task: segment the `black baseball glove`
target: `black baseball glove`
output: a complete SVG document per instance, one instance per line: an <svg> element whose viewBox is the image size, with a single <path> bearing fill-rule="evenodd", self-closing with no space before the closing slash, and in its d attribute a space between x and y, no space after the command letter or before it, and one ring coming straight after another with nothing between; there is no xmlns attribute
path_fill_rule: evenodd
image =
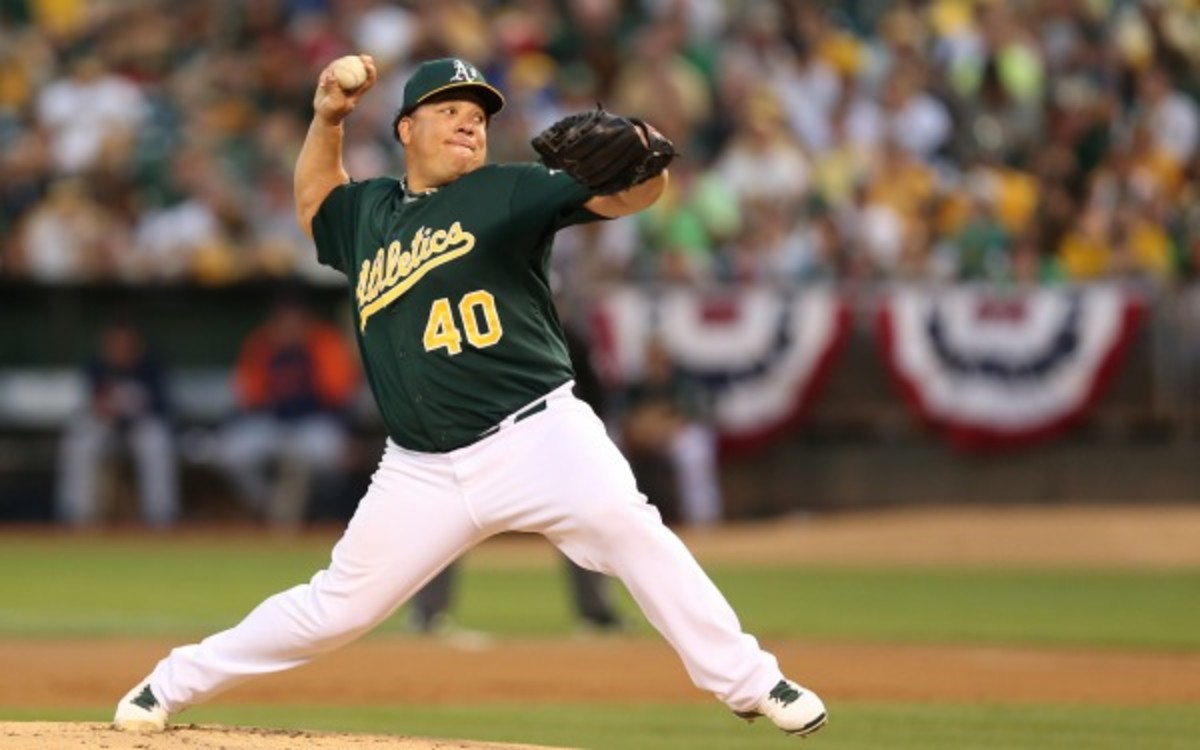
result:
<svg viewBox="0 0 1200 750"><path fill-rule="evenodd" d="M599 106L594 110L568 116L552 124L530 141L547 168L563 170L598 195L610 195L624 191L661 173L677 155L673 143L638 118L628 118L613 114Z"/></svg>

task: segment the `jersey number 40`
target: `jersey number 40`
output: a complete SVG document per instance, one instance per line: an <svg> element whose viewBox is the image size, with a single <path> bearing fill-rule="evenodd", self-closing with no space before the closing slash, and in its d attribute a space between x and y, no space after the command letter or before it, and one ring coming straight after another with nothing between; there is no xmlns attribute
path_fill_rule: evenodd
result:
<svg viewBox="0 0 1200 750"><path fill-rule="evenodd" d="M432 303L423 339L425 350L431 352L444 347L451 356L461 353L464 334L468 343L475 348L485 348L496 344L504 334L493 295L485 290L476 290L465 295L458 301L457 308L461 327L456 322L450 300L446 298L438 298Z"/></svg>

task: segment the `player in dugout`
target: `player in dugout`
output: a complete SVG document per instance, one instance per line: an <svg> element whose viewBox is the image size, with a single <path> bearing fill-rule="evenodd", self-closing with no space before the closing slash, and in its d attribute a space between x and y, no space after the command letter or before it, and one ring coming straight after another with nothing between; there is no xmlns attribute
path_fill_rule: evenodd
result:
<svg viewBox="0 0 1200 750"><path fill-rule="evenodd" d="M294 186L298 221L314 238L319 260L348 276L360 355L389 436L380 463L327 568L304 583L264 600L237 625L194 644L175 648L117 704L114 725L130 731L161 731L170 716L256 675L287 670L348 643L377 626L449 563L490 536L509 531L540 533L580 566L620 578L648 620L676 650L694 684L746 720L764 715L785 733L806 736L826 724L826 709L815 693L784 677L776 658L744 631L729 603L637 487L630 467L591 408L572 394L573 373L546 273L554 232L569 225L627 216L648 207L662 195L675 149L653 126L598 109L564 118L533 139L542 163L487 165L487 127L505 101L472 64L451 57L423 62L407 80L393 130L405 153L405 176L351 181L342 163L343 123L377 79L373 60L365 55L333 62L321 72L314 97L314 115L295 168Z"/></svg>

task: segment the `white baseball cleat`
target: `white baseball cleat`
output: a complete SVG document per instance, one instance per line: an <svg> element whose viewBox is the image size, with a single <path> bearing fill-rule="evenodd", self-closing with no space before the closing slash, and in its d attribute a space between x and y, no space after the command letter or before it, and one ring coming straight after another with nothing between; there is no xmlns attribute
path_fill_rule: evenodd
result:
<svg viewBox="0 0 1200 750"><path fill-rule="evenodd" d="M785 678L781 680L759 703L754 710L736 713L740 717L750 722L761 716L766 716L782 731L788 734L802 737L816 732L827 723L827 714L824 704L816 694L792 681Z"/></svg>
<svg viewBox="0 0 1200 750"><path fill-rule="evenodd" d="M125 695L118 703L113 721L114 728L122 731L142 733L160 732L164 730L168 719L168 713L159 703L152 691L148 679L142 681Z"/></svg>

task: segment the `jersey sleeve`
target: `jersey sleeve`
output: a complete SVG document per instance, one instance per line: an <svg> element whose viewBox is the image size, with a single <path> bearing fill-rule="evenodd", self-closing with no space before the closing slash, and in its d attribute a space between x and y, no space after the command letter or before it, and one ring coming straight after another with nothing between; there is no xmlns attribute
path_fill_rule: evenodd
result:
<svg viewBox="0 0 1200 750"><path fill-rule="evenodd" d="M511 199L510 208L513 216L520 217L541 218L552 232L568 226L602 220L606 218L585 208L584 204L593 197L587 188L564 172L557 170L551 170L538 163L521 165Z"/></svg>
<svg viewBox="0 0 1200 750"><path fill-rule="evenodd" d="M317 251L317 258L320 263L345 273L351 264L347 259L352 257L354 231L358 221L362 197L370 181L361 182L351 181L335 188L328 194L312 220L312 231Z"/></svg>

